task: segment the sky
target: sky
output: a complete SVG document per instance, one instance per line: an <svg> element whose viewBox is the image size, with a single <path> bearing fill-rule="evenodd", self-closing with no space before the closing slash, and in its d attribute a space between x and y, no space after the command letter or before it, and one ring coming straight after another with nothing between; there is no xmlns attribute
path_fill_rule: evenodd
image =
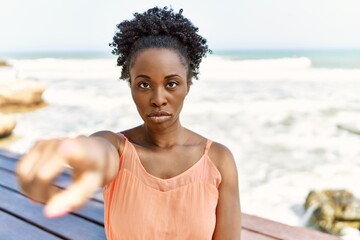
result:
<svg viewBox="0 0 360 240"><path fill-rule="evenodd" d="M131 0L127 1L119 0L0 0L0 52L45 51L110 51L108 44L112 39L116 25L123 20L132 18L133 12L142 12L153 6L172 6L175 10L184 9L184 15L190 19L200 30L200 34L207 38L210 48L218 50L237 49L360 49L360 0L172 0Z"/></svg>

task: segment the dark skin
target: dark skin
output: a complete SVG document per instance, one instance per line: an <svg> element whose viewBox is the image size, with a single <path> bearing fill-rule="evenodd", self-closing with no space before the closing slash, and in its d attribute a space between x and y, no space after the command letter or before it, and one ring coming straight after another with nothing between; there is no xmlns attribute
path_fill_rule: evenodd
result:
<svg viewBox="0 0 360 240"><path fill-rule="evenodd" d="M188 77L188 69L183 59L176 51L167 49L146 49L137 55L130 67L130 84L132 96L138 111L144 122L143 124L123 132L134 145L146 171L156 178L167 179L177 176L193 166L202 157L207 139L185 128L181 125L179 116L185 99L190 89L190 83ZM17 167L18 180L21 187L26 194L33 199L45 203L45 214L50 217L57 217L77 209L84 205L89 197L101 186L108 184L117 174L119 166L119 157L124 149L125 139L119 135L106 130L94 134L89 137L85 137L45 140L40 141L22 158ZM231 153L225 146L214 142L209 151L209 156L221 174L222 180L219 189L219 198L216 210L216 224L213 239L240 239L241 222L237 171L234 159ZM74 180L67 190L60 192L50 184L63 170L65 165L72 167L74 174Z"/></svg>

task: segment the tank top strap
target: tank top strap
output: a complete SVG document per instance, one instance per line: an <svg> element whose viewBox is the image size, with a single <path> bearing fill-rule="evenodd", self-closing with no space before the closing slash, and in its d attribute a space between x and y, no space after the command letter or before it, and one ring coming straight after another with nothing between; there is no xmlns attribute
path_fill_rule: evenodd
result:
<svg viewBox="0 0 360 240"><path fill-rule="evenodd" d="M212 142L211 140L207 139L207 140L204 152L205 155L209 153L208 152L211 146Z"/></svg>
<svg viewBox="0 0 360 240"><path fill-rule="evenodd" d="M128 139L122 132L118 132L117 134L122 136L127 142L128 140Z"/></svg>

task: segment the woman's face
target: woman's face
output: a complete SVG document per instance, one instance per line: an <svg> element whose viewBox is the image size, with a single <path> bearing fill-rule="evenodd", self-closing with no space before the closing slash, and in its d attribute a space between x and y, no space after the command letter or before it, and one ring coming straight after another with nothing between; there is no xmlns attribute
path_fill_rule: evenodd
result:
<svg viewBox="0 0 360 240"><path fill-rule="evenodd" d="M130 83L132 96L138 111L144 122L147 126L156 129L169 127L179 122L179 117L183 104L185 98L188 92L189 88L187 81L187 76L188 70L178 54L173 50L156 48L152 48L143 51L138 54L130 68Z"/></svg>

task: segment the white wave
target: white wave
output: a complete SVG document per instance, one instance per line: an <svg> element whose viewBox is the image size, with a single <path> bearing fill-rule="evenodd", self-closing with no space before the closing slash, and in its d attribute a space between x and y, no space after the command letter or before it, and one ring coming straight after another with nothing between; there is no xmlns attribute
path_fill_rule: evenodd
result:
<svg viewBox="0 0 360 240"><path fill-rule="evenodd" d="M115 79L119 78L120 68L116 66L116 59L65 59L43 58L38 59L10 60L9 62L11 63L15 71L17 71L21 77L26 78L33 78L52 79L56 78L79 79L99 79L108 78Z"/></svg>
<svg viewBox="0 0 360 240"><path fill-rule="evenodd" d="M209 63L214 64L221 65L225 62L228 67L235 67L244 70L249 69L253 70L264 69L305 69L310 68L312 64L310 59L305 57L292 57L294 58L287 57L283 58L261 59L249 59L237 60L220 57L213 56L204 59Z"/></svg>
<svg viewBox="0 0 360 240"><path fill-rule="evenodd" d="M338 164L334 163L316 167L311 171L301 171L267 181L266 183L253 189L246 194L241 196L242 206L249 213L262 216L277 221L296 226L303 226L304 222L302 220L305 213L303 206L307 195L311 190L338 189L345 189L350 191L359 196L359 190L355 185L351 186L351 182L357 181L359 172L352 164ZM246 175L242 181L248 181Z"/></svg>
<svg viewBox="0 0 360 240"><path fill-rule="evenodd" d="M342 230L341 234L342 236L341 238L344 240L359 240L360 238L360 231L354 228L346 227Z"/></svg>
<svg viewBox="0 0 360 240"><path fill-rule="evenodd" d="M304 226L308 225L310 221L311 217L314 213L319 207L319 205L318 204L314 204L310 206L305 212L302 218L301 219L301 225Z"/></svg>
<svg viewBox="0 0 360 240"><path fill-rule="evenodd" d="M14 80L16 78L17 74L15 70L11 67L0 67L0 82L9 81Z"/></svg>
<svg viewBox="0 0 360 240"><path fill-rule="evenodd" d="M265 59L243 60L234 60L218 57L209 57L204 60L201 66L200 73L200 78L206 80L285 80L301 80L320 81L327 80L325 81L336 80L355 80L360 79L360 69L341 69L319 68L312 68L311 60L305 57L293 58Z"/></svg>

